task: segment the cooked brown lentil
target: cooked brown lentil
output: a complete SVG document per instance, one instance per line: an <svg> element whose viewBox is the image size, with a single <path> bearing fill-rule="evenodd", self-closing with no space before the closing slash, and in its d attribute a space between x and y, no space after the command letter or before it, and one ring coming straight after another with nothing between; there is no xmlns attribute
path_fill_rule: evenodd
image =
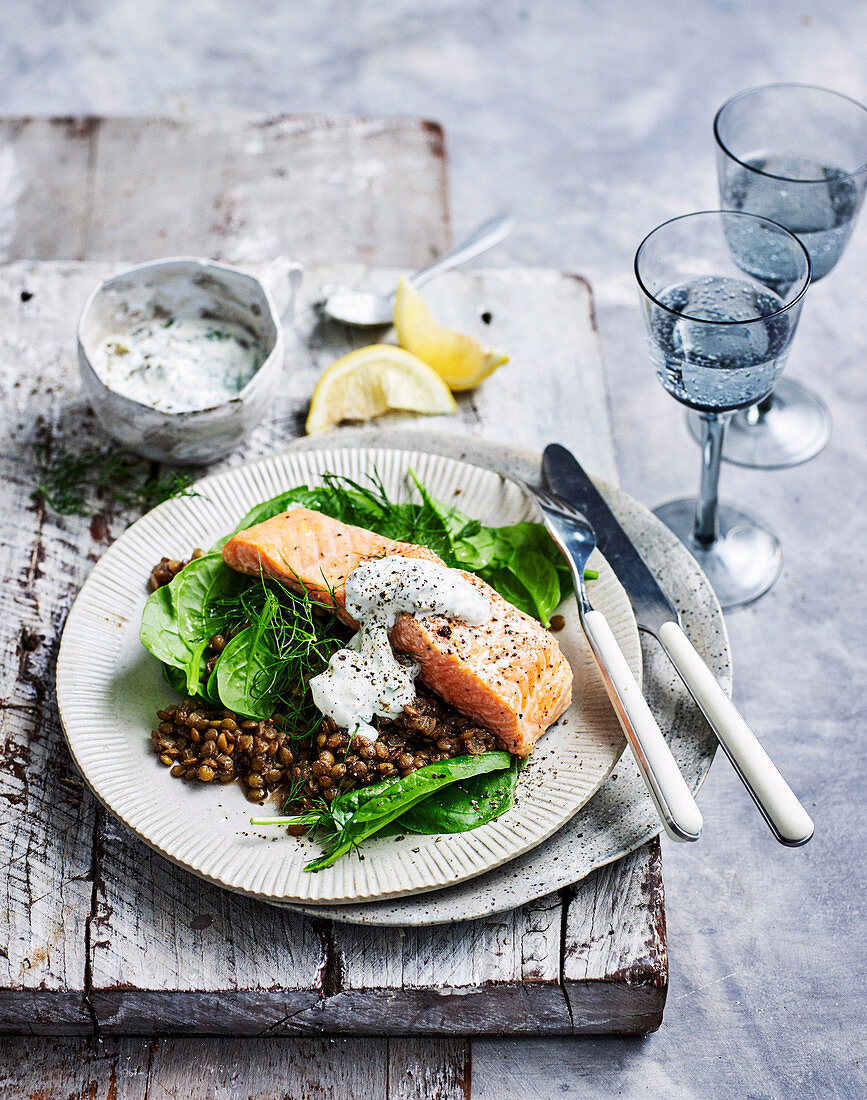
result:
<svg viewBox="0 0 867 1100"><path fill-rule="evenodd" d="M261 804L270 794L294 792L290 809L309 809L319 798L331 801L342 791L370 784L395 775L406 775L421 767L458 755L481 754L495 747L495 737L422 688L416 700L395 720L378 719L379 739L372 744L361 739L351 742L346 730L338 728L326 718L312 735L301 738L284 728L280 714L258 723L196 698L189 698L158 711L159 725L151 734L153 748L173 777L211 783L240 782L249 800Z"/></svg>
<svg viewBox="0 0 867 1100"><path fill-rule="evenodd" d="M174 578L190 561L195 560L203 556L202 548L195 548L192 553L190 558L182 561L164 557L152 568L148 584L149 591L155 591L159 588L171 582Z"/></svg>
<svg viewBox="0 0 867 1100"><path fill-rule="evenodd" d="M415 701L395 720L378 719L379 739L372 744L360 739L352 743L347 731L326 718L313 733L304 737L284 728L280 714L259 723L198 698L189 698L158 711L159 725L151 734L153 748L172 776L183 780L225 784L238 781L249 800L260 804L272 794L292 794L289 810L309 810L318 799L333 800L342 791L367 785L395 775L404 776L421 767L459 755L480 754L495 747L495 736L421 688ZM203 556L198 547L185 562L163 557L152 570L148 583L151 592L168 583L191 561ZM227 643L248 624L243 623L210 638L206 652L208 676ZM296 835L304 829L289 829Z"/></svg>

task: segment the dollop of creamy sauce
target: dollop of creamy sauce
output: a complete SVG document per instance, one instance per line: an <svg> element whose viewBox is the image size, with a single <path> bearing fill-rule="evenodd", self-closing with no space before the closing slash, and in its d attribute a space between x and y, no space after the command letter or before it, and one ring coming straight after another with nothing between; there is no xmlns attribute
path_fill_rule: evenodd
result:
<svg viewBox="0 0 867 1100"><path fill-rule="evenodd" d="M461 574L437 563L395 555L364 563L351 572L346 582L346 610L361 626L346 648L340 649L332 657L326 670L308 682L315 706L335 723L367 741L376 741L379 732L370 724L374 716L397 718L405 705L412 703L416 696L415 681L420 668L416 660L394 653L387 634L401 611L423 618L439 614L472 625L484 625L491 617L490 602Z"/></svg>
<svg viewBox="0 0 867 1100"><path fill-rule="evenodd" d="M179 412L211 407L235 397L252 378L265 360L263 348L247 328L233 322L193 317L167 317L145 321L126 331L108 336L95 351L94 367L107 386L114 391L165 412Z"/></svg>

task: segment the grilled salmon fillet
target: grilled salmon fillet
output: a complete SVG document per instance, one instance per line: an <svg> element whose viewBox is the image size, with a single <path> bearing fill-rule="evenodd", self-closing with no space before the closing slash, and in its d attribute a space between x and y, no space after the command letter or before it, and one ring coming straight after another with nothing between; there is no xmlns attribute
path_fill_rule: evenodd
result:
<svg viewBox="0 0 867 1100"><path fill-rule="evenodd" d="M421 663L420 679L451 706L493 732L502 746L515 755L528 756L539 737L571 705L572 671L553 636L536 621L506 601L480 577L456 570L488 599L493 615L483 626L473 626L438 615L423 619L401 612L390 634L395 649L411 654ZM440 557L426 547L391 540L304 508L295 508L236 535L223 546L223 560L233 569L251 575L266 574L296 589L306 588L312 597L335 607L340 618L350 626L359 625L344 611L346 577L363 561L393 555L420 558L442 564Z"/></svg>

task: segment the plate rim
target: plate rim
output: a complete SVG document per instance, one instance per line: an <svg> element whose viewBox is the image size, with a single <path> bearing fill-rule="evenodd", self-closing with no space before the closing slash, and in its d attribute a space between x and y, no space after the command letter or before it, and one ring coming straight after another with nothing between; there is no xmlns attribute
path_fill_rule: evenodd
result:
<svg viewBox="0 0 867 1100"><path fill-rule="evenodd" d="M528 853L566 825L594 795L616 766L623 750L623 746L590 787L580 804L572 813L541 835L536 834L503 856L480 868L468 864L462 872L447 882L379 891L372 895L316 899L306 895L269 893L263 890L243 886L196 866L181 855L167 849L130 821L128 807L121 813L112 802L112 792L102 790L88 773L67 725L66 702L68 692L74 690L75 655L71 648L76 638L69 630L70 622L77 628L76 607L81 615L86 602L81 600L91 583L109 573L125 536L142 520L173 509L177 502L171 499L153 509L130 526L100 558L85 581L69 611L58 650L55 681L59 716L69 751L83 779L99 803L136 837L169 861L209 883L242 895L283 907L306 906L320 908L374 904L447 889L488 873ZM382 449L446 459L509 480L502 471L457 455L440 455L415 441L393 446L375 440L348 446L323 439L319 452L328 449L361 452ZM206 490L209 483L231 481L243 471L272 464L286 458L303 457L304 448L289 446L210 474L196 482ZM624 607L629 609L629 629L637 635L637 629L628 599L612 569L611 579L622 594Z"/></svg>

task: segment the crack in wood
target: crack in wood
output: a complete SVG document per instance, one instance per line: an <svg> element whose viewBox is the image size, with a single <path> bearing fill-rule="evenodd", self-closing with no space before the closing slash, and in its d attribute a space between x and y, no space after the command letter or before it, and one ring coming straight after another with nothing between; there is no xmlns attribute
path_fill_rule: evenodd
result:
<svg viewBox="0 0 867 1100"><path fill-rule="evenodd" d="M102 1035L100 1021L91 997L93 989L92 960L92 933L93 925L107 918L98 915L102 841L101 836L104 811L101 806L97 806L94 817L90 874L92 885L90 911L84 923L84 947L85 951L83 1001L91 1022L95 1039L100 1039Z"/></svg>
<svg viewBox="0 0 867 1100"><path fill-rule="evenodd" d="M574 896L574 887L566 887L557 892L561 904L560 916L560 948L558 976L559 984L563 994L567 1011L569 1015L570 1027L574 1032L575 1026L575 1019L564 971L564 962L567 952L568 916L569 904Z"/></svg>
<svg viewBox="0 0 867 1100"><path fill-rule="evenodd" d="M322 925L319 929L325 953L325 958L322 970L322 999L326 1000L339 994L343 988L343 961L335 939L334 922L316 920L315 925Z"/></svg>

